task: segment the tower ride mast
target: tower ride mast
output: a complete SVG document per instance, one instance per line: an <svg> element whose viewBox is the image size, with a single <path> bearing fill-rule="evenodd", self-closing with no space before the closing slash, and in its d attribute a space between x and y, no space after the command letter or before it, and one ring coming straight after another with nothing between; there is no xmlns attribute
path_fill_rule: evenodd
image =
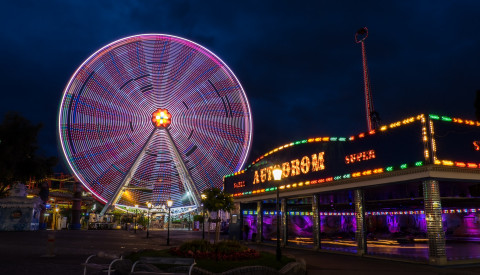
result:
<svg viewBox="0 0 480 275"><path fill-rule="evenodd" d="M379 117L378 113L374 109L373 104L373 100L371 94L369 74L367 63L366 51L365 44L365 40L368 36L368 30L365 26L356 32L355 37L355 42L361 44L362 51L363 69L364 80L365 100L366 116L368 131L371 131L379 127Z"/></svg>

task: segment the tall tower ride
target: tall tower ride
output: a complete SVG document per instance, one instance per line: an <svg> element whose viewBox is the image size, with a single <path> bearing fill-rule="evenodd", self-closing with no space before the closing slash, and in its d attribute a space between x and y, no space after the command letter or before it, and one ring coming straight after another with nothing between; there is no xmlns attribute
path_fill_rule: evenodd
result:
<svg viewBox="0 0 480 275"><path fill-rule="evenodd" d="M365 44L365 40L368 36L368 30L365 26L357 31L355 35L355 39L356 43L361 43L363 66L364 80L365 100L366 116L368 131L371 131L378 128L380 119L378 113L374 110L373 101L371 94L369 74L367 63L366 51Z"/></svg>

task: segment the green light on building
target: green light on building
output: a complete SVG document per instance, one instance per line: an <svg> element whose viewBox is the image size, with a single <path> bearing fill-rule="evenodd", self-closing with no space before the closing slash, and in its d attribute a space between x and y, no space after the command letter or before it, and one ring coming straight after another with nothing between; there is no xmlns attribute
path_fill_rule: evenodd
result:
<svg viewBox="0 0 480 275"><path fill-rule="evenodd" d="M441 119L443 121L447 121L451 122L452 120L452 118L446 116L442 116Z"/></svg>

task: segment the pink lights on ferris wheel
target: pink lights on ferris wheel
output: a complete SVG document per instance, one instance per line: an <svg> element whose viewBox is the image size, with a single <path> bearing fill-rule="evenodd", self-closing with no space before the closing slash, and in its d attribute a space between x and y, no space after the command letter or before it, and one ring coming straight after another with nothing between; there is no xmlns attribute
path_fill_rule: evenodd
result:
<svg viewBox="0 0 480 275"><path fill-rule="evenodd" d="M249 155L253 131L250 106L242 85L227 65L213 53L199 44L183 38L162 34L143 34L123 38L107 45L95 52L81 64L70 79L63 93L59 113L57 129L64 158L71 171L96 198L103 202L111 202L117 193L123 194L116 205L145 205L146 201L156 204L163 204L170 198L176 202L175 206L191 206L184 199L187 193L178 170L180 165L194 179L194 183L199 192L211 187L222 187L224 176L242 168ZM118 191L127 180L130 181L122 193ZM157 131L157 129L168 127L168 131Z"/></svg>

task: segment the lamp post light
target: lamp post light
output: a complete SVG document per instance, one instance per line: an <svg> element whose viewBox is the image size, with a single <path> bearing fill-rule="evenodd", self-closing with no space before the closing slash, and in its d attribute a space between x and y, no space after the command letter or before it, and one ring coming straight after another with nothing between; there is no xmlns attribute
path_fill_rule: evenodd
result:
<svg viewBox="0 0 480 275"><path fill-rule="evenodd" d="M56 232L57 228L57 223L59 211L59 209L57 206L55 209L55 214L54 225L54 229Z"/></svg>
<svg viewBox="0 0 480 275"><path fill-rule="evenodd" d="M147 202L147 208L148 206L147 215L147 238L149 238L149 234L150 220L150 210L152 206L153 205L149 202Z"/></svg>
<svg viewBox="0 0 480 275"><path fill-rule="evenodd" d="M205 208L204 203L202 203L202 219L203 217L202 222L202 240L206 239L205 238ZM206 194L201 193L203 194L201 194L202 202L204 202L205 201L207 197Z"/></svg>
<svg viewBox="0 0 480 275"><path fill-rule="evenodd" d="M170 244L169 232L171 219L171 208L173 204L173 201L169 199L168 201L167 199L168 213L168 218L167 235L167 246L171 245Z"/></svg>
<svg viewBox="0 0 480 275"><path fill-rule="evenodd" d="M136 235L137 226L137 222L138 216L137 218L138 208L138 204L136 204L135 206L135 210L134 225L134 232Z"/></svg>
<svg viewBox="0 0 480 275"><path fill-rule="evenodd" d="M279 261L281 260L280 236L280 223L281 221L279 207L279 184L277 184L276 189L276 207L277 227L277 234L276 255L276 260ZM275 182L279 182L281 179L282 173L282 169L276 168L272 171Z"/></svg>

